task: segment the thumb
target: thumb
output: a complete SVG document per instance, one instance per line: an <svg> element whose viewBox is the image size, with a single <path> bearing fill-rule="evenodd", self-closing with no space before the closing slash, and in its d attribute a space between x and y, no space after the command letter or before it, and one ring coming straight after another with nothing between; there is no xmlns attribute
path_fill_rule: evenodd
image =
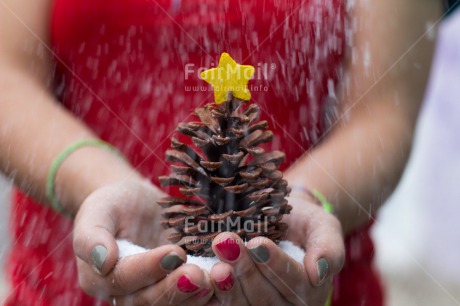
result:
<svg viewBox="0 0 460 306"><path fill-rule="evenodd" d="M74 226L73 239L73 246L75 255L89 265L100 274L104 276L108 274L113 268L118 260L118 247L115 240L115 235L117 231L116 219L113 215L113 211L110 211L110 205L100 205L104 204L96 198L90 196L82 205L77 215Z"/></svg>
<svg viewBox="0 0 460 306"><path fill-rule="evenodd" d="M312 229L307 229L307 233L305 245L306 253L304 260L304 264L312 286L320 286L326 283L327 280L331 280L333 275L337 274L343 267L345 255L345 250L343 236L340 222L331 214L321 211L315 217L315 223L311 225Z"/></svg>

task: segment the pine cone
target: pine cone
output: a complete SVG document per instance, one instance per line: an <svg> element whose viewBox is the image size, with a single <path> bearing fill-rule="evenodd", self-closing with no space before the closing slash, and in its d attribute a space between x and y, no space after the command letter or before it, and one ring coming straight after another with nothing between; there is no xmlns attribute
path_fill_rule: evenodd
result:
<svg viewBox="0 0 460 306"><path fill-rule="evenodd" d="M195 148L190 147L173 136L171 143L172 150L166 151L166 160L175 164L171 165L172 175L159 177L162 186L178 186L180 192L185 197L166 197L157 202L162 206L163 227L175 229L168 237L171 242L180 245L190 254L202 256L214 256L211 246L213 238L223 231L231 231L236 233L245 241L258 236L265 236L276 242L284 238L288 225L281 222L283 214L288 214L292 208L285 198L290 190L278 167L285 158L285 154L279 151L266 152L258 145L272 141L273 133L269 130L267 121L257 121L259 116L259 108L255 103L242 107L243 101L234 98L219 105L211 104L196 109L194 113L201 120L197 122L180 123L177 129L180 133L191 138Z"/></svg>

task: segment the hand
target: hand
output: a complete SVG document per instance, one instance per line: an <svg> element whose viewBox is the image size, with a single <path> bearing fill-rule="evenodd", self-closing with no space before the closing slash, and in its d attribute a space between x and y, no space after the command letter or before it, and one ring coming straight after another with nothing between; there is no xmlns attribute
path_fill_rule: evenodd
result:
<svg viewBox="0 0 460 306"><path fill-rule="evenodd" d="M138 181L126 181L102 187L88 196L80 208L75 220L74 231L74 250L77 257L77 261L80 285L88 294L106 299L117 305L204 305L212 296L213 290L208 275L198 267L193 265L182 265L186 260L186 255L183 249L174 245L158 246L166 241L162 237L159 220L159 210L156 200L163 195L149 183ZM126 239L136 244L154 249L147 252L118 259L118 248L115 239Z"/></svg>
<svg viewBox="0 0 460 306"><path fill-rule="evenodd" d="M333 276L341 270L344 260L344 244L340 222L332 215L324 211L319 205L309 202L306 197L293 193L289 201L293 207L291 214L283 218L290 225L287 239L307 250L302 265L290 257L270 240L266 238L254 238L245 246L240 238L232 233L223 233L214 238L213 249L216 254L223 262L214 266L211 272L211 276L215 289L215 298L219 304L230 305L295 305L324 306L331 287Z"/></svg>

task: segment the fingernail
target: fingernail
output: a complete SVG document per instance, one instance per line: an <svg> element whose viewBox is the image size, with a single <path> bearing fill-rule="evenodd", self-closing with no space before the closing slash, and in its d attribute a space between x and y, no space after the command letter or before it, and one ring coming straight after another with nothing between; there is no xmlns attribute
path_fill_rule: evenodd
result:
<svg viewBox="0 0 460 306"><path fill-rule="evenodd" d="M232 261L236 260L239 256L240 252L240 249L237 243L237 242L230 238L227 238L227 239L217 244L216 243L216 247L222 257L227 260Z"/></svg>
<svg viewBox="0 0 460 306"><path fill-rule="evenodd" d="M319 283L320 284L323 282L326 277L328 273L328 268L329 268L327 260L324 258L322 258L317 261L317 269L318 273Z"/></svg>
<svg viewBox="0 0 460 306"><path fill-rule="evenodd" d="M184 263L184 260L176 254L172 253L173 254L169 254L163 257L160 263L161 267L165 270L168 271L172 271Z"/></svg>
<svg viewBox="0 0 460 306"><path fill-rule="evenodd" d="M185 293L189 293L194 291L198 289L199 287L199 286L191 282L191 281L186 275L182 275L178 280L177 282L177 286L180 291Z"/></svg>
<svg viewBox="0 0 460 306"><path fill-rule="evenodd" d="M222 291L228 291L233 287L234 283L234 279L231 273L228 273L230 274L223 279L215 282L218 289Z"/></svg>
<svg viewBox="0 0 460 306"><path fill-rule="evenodd" d="M269 251L268 250L265 246L261 245L260 245L255 248L249 249L248 248L250 256L254 259L252 260L256 261L258 263L264 263L268 261L270 257Z"/></svg>
<svg viewBox="0 0 460 306"><path fill-rule="evenodd" d="M100 272L102 271L102 267L107 257L108 252L106 248L105 247L101 245L98 245L94 247L91 254L93 263L98 271Z"/></svg>
<svg viewBox="0 0 460 306"><path fill-rule="evenodd" d="M209 294L209 293L211 290L207 288L204 289L198 292L195 296L199 298L204 297Z"/></svg>

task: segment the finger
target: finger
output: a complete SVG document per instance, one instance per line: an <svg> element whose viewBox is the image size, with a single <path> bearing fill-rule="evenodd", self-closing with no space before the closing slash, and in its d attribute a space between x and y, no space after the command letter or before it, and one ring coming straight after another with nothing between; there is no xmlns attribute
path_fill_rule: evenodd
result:
<svg viewBox="0 0 460 306"><path fill-rule="evenodd" d="M206 306L220 306L223 304L215 297L217 296L213 296L206 304Z"/></svg>
<svg viewBox="0 0 460 306"><path fill-rule="evenodd" d="M165 278L165 276L181 265L186 261L186 255L183 249L174 245L165 245L144 253L128 256L119 260L113 269L105 277L92 272L86 263L80 260L79 269L81 270L79 279L81 287L88 293L94 295L115 295L128 294L158 282Z"/></svg>
<svg viewBox="0 0 460 306"><path fill-rule="evenodd" d="M345 257L345 250L341 226L339 221L331 214L321 211L321 222L316 223L314 227L307 230L306 241L305 247L307 250L304 260L304 264L311 283L314 286L320 286L327 282L328 278L330 279L342 269Z"/></svg>
<svg viewBox="0 0 460 306"><path fill-rule="evenodd" d="M73 245L76 256L94 268L96 272L102 275L107 275L113 268L118 260L118 248L114 237L117 230L116 223L116 219L112 214L108 205L82 205L75 221L73 237ZM99 199L97 195L92 195L85 201L90 201L93 203L102 203L104 199Z"/></svg>
<svg viewBox="0 0 460 306"><path fill-rule="evenodd" d="M186 301L192 305L203 305L212 298L213 289L209 280L204 273L198 266L186 264L175 270L164 279L153 285L138 291L129 296L125 296L113 297L117 305L171 305L182 304Z"/></svg>
<svg viewBox="0 0 460 306"><path fill-rule="evenodd" d="M210 288L204 288L199 290L198 292L181 303L181 305L187 306L204 305L208 305L210 300L211 300L214 295L214 290L209 273L208 271L202 270L204 274L206 279L206 283L209 284Z"/></svg>
<svg viewBox="0 0 460 306"><path fill-rule="evenodd" d="M218 263L212 267L210 274L211 280L212 278L215 294L215 298L216 296L219 305L250 305L243 292L238 279L235 278L233 268L229 264L223 263Z"/></svg>
<svg viewBox="0 0 460 306"><path fill-rule="evenodd" d="M273 304L278 305L282 305L283 301L280 294L273 285L270 284L260 272L248 253L247 249L239 236L233 233L227 232L218 235L213 241L212 247L215 254L218 256L220 260L229 264L234 268L235 274L247 299L251 305L268 305Z"/></svg>
<svg viewBox="0 0 460 306"><path fill-rule="evenodd" d="M249 241L247 245L248 251L259 270L270 283L281 293L284 298L292 303L299 305L305 305L307 293L312 289L303 265L292 258L287 254L272 241L264 237L258 237Z"/></svg>

